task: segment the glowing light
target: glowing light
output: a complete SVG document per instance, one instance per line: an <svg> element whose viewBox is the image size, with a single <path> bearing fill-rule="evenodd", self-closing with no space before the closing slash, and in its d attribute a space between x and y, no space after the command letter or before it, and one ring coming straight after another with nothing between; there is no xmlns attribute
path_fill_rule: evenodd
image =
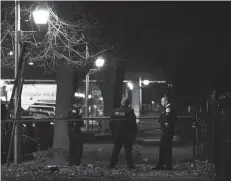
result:
<svg viewBox="0 0 231 181"><path fill-rule="evenodd" d="M33 66L31 65L33 65L35 64L31 61L30 60L29 65Z"/></svg>
<svg viewBox="0 0 231 181"><path fill-rule="evenodd" d="M149 86L150 81L148 80L143 80L143 84L147 86L148 84Z"/></svg>
<svg viewBox="0 0 231 181"><path fill-rule="evenodd" d="M79 97L84 98L86 96L82 93L75 93L75 97Z"/></svg>
<svg viewBox="0 0 231 181"><path fill-rule="evenodd" d="M13 51L10 51L9 54L11 56L14 54Z"/></svg>
<svg viewBox="0 0 231 181"><path fill-rule="evenodd" d="M133 84L134 83L128 82L127 85L131 91L132 90L133 90L134 87Z"/></svg>
<svg viewBox="0 0 231 181"><path fill-rule="evenodd" d="M103 67L105 63L105 59L102 57L98 57L96 61L95 62L96 67L99 68Z"/></svg>
<svg viewBox="0 0 231 181"><path fill-rule="evenodd" d="M0 87L4 86L5 85L5 81L4 80L0 80Z"/></svg>
<svg viewBox="0 0 231 181"><path fill-rule="evenodd" d="M33 17L36 24L46 24L48 22L49 16L49 11L45 9L43 9L37 8L33 13Z"/></svg>

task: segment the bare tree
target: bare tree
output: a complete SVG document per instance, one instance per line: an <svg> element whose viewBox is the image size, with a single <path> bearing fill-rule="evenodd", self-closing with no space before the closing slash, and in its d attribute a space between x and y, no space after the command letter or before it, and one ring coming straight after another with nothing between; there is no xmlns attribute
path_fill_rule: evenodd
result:
<svg viewBox="0 0 231 181"><path fill-rule="evenodd" d="M102 47L102 46L91 49L97 43L93 40L84 35L85 30L90 28L96 24L96 21L92 24L83 19L76 22L69 22L57 16L51 7L47 6L50 14L49 20L46 27L37 27L44 33L42 37L36 32L32 31L34 30L33 25L31 28L32 32L22 32L22 43L27 43L27 50L25 54L24 60L33 62L37 65L54 70L56 70L57 93L56 102L56 120L54 129L53 148L53 156L52 163L63 165L68 164L69 147L68 124L67 120L69 116L70 110L73 104L73 98L76 88L77 76L76 71L89 63L92 58L103 52L108 50L108 47ZM4 12L4 18L1 23L1 55L2 57L1 66L7 68L14 67L14 59L12 55L14 51L14 18L12 18L14 14L14 8L10 8ZM32 11L35 7L31 4L29 8L22 7L21 11L28 15L31 19L32 15Z"/></svg>
<svg viewBox="0 0 231 181"><path fill-rule="evenodd" d="M96 53L92 53L88 46L96 45L92 39L90 40L84 35L84 31L96 25L98 23L91 24L85 19L78 20L77 22L69 22L61 18L55 13L51 7L47 6L50 16L46 27L38 26L40 33L32 30L36 29L32 22L30 28L32 31L28 31L22 32L22 42L29 44L25 58L26 59L37 64L41 66L47 66L53 70L56 66L58 61L65 61L69 64L80 66L85 66L91 58L107 50L109 48L100 46L101 50ZM14 13L13 7L4 13L5 14L4 18L1 23L1 50L2 60L1 67L14 67L14 60L12 56L11 56L14 51L14 21L12 21L12 16ZM32 21L32 13L35 8L33 4L28 8L22 6L21 10L25 14L30 17L30 21ZM45 34L41 37L42 32Z"/></svg>

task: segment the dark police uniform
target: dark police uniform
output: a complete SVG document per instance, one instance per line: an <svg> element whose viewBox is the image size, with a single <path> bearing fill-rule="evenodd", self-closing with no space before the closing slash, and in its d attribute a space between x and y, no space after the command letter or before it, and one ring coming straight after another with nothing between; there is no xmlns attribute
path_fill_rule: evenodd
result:
<svg viewBox="0 0 231 181"><path fill-rule="evenodd" d="M110 161L109 168L114 168L116 165L121 148L124 146L126 159L128 168L133 168L134 166L132 158L132 147L134 143L136 136L137 128L136 121L136 117L134 113L134 110L126 106L121 106L121 107L114 110L113 113L112 119L110 122L110 128L112 129L114 146L111 157ZM113 118L117 119L121 118L123 120L113 120Z"/></svg>
<svg viewBox="0 0 231 181"><path fill-rule="evenodd" d="M159 161L156 168L161 169L165 168L164 167L164 165L166 165L166 169L172 169L172 141L175 128L175 122L177 118L175 110L173 109L171 104L167 104L165 108L165 112L162 113L160 119L160 121L162 132L160 143L159 156ZM166 124L167 122L167 126Z"/></svg>

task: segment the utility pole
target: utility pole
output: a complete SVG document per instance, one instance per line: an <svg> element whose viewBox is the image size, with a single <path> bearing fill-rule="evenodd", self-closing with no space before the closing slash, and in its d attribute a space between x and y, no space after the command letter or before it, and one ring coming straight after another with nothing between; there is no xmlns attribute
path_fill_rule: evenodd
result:
<svg viewBox="0 0 231 181"><path fill-rule="evenodd" d="M15 51L14 49L15 57L15 81L18 71L18 67L20 52L20 43L21 35L20 18L20 2L19 0L15 0ZM20 152L19 148L18 150L20 141L19 139L20 127L19 123L16 123L15 125L14 142L14 164L18 164L19 160L19 150ZM18 100L19 87L17 87L15 92L14 107L14 116L16 120L18 118L17 111L18 104L19 98ZM21 105L19 105L19 109L21 109Z"/></svg>

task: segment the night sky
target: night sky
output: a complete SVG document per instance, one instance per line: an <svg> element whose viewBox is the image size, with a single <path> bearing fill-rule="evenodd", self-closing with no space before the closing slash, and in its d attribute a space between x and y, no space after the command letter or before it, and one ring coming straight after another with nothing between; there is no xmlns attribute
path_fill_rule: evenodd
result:
<svg viewBox="0 0 231 181"><path fill-rule="evenodd" d="M157 69L162 69L166 75L167 79L173 81L175 86L175 92L179 97L192 100L208 91L214 88L225 89L230 89L231 47L231 25L230 21L231 13L231 2L94 2L90 3L86 1L83 8L89 19L98 19L102 27L100 30L102 36L106 42L115 45L118 54L121 54L130 60L136 63L137 67L144 65L148 67L147 71L153 72Z"/></svg>
<svg viewBox="0 0 231 181"><path fill-rule="evenodd" d="M74 21L81 17L83 13L92 21L96 19L100 22L97 27L90 30L104 43L115 46L115 51L118 55L122 55L132 62L138 67L144 66L148 67L146 71L153 72L158 69L162 69L168 80L173 81L176 94L182 98L190 97L192 99L207 90L212 90L212 88L230 89L231 65L231 25L230 21L231 13L231 2L225 2L150 2L78 2L74 1L70 2L60 2L51 2L59 15L68 20Z"/></svg>

